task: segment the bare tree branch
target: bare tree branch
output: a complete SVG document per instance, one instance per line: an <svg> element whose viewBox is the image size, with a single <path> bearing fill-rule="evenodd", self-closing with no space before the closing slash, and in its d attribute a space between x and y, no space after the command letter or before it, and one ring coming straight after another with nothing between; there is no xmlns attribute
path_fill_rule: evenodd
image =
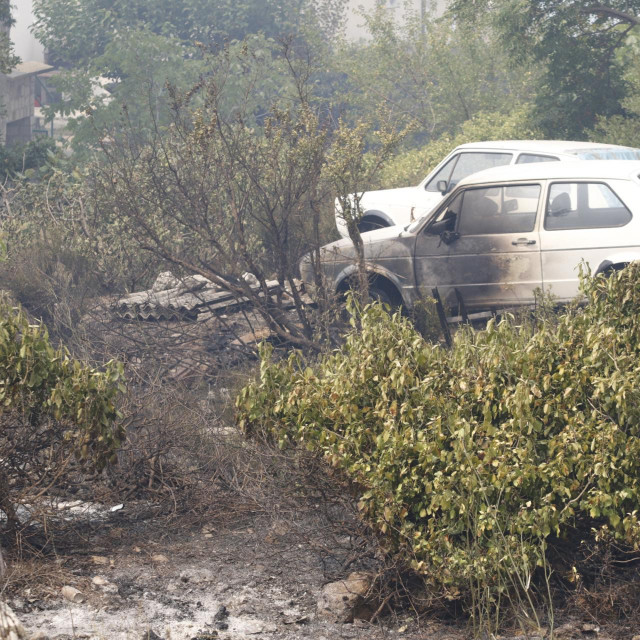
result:
<svg viewBox="0 0 640 640"><path fill-rule="evenodd" d="M585 7L581 12L587 14L599 14L618 19L623 22L634 25L640 25L640 17L609 7L602 5L594 5L589 7Z"/></svg>

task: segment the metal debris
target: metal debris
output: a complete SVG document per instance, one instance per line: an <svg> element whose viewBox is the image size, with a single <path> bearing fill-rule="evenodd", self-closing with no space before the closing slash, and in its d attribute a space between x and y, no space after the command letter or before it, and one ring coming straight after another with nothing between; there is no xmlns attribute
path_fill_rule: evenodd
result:
<svg viewBox="0 0 640 640"><path fill-rule="evenodd" d="M239 296L222 289L203 276L195 275L180 279L167 272L162 272L150 290L131 294L119 299L115 306L118 314L125 319L168 320L194 318L202 311L210 312L220 309L232 309L249 301L246 297ZM266 281L268 292L273 293L280 287L277 280ZM247 281L251 283L252 289L259 290L259 285L253 274L245 274Z"/></svg>
<svg viewBox="0 0 640 640"><path fill-rule="evenodd" d="M71 586L66 585L62 587L61 592L62 596L68 601L74 603L82 603L85 599L82 593L77 589Z"/></svg>
<svg viewBox="0 0 640 640"><path fill-rule="evenodd" d="M174 276L171 271L167 271L159 274L156 279L152 287L152 291L155 292L164 291L178 287L180 284L180 279Z"/></svg>

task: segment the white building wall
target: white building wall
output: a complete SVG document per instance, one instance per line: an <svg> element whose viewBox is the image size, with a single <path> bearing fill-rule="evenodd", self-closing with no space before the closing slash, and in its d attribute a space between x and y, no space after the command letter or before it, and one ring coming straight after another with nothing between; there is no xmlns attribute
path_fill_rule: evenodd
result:
<svg viewBox="0 0 640 640"><path fill-rule="evenodd" d="M11 38L14 44L15 53L24 61L33 61L44 62L44 47L35 39L30 30L34 20L32 9L32 0L19 0L13 3L13 16L15 20L15 24L11 30Z"/></svg>

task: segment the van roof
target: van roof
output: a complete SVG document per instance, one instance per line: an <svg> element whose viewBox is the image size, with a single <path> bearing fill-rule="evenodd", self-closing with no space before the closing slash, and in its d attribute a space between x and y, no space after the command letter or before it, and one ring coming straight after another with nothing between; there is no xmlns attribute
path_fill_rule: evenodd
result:
<svg viewBox="0 0 640 640"><path fill-rule="evenodd" d="M556 162L544 162L513 165L505 165L488 169L475 173L460 181L459 185L463 185L530 180L557 179L616 179L637 180L640 175L640 161L622 160L592 160L594 161Z"/></svg>
<svg viewBox="0 0 640 640"><path fill-rule="evenodd" d="M524 151L573 154L586 151L592 149L601 151L605 149L630 150L635 148L625 146L594 142L551 140L504 140L500 141L483 141L463 144L456 148L469 150L478 149L484 149L518 151Z"/></svg>

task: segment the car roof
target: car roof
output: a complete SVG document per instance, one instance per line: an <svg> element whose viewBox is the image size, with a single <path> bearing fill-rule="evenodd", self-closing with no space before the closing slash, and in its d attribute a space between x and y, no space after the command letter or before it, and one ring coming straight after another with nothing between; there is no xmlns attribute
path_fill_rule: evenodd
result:
<svg viewBox="0 0 640 640"><path fill-rule="evenodd" d="M505 165L488 169L475 173L460 181L458 185L466 185L529 180L558 179L615 179L638 180L640 173L640 161L622 160L593 160L591 161L559 162L544 162L513 165Z"/></svg>
<svg viewBox="0 0 640 640"><path fill-rule="evenodd" d="M568 153L577 152L590 149L616 149L620 150L631 149L631 147L611 144L593 142L575 141L549 140L504 140L500 141L488 141L468 143L460 145L456 149L495 149L515 151L528 151L554 153Z"/></svg>

